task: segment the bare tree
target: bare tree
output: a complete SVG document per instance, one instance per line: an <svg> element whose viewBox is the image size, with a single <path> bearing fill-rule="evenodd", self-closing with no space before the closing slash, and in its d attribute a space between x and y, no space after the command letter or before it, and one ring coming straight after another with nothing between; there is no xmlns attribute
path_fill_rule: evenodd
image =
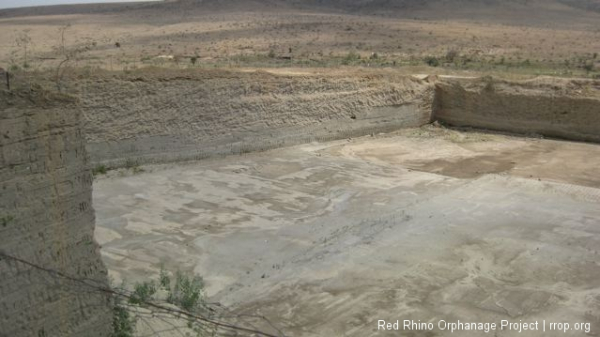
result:
<svg viewBox="0 0 600 337"><path fill-rule="evenodd" d="M29 61L28 52L29 54L29 48L32 43L32 40L29 34L30 29L26 29L16 35L15 40L15 45L23 50L23 65L22 63L23 68L27 68L30 66Z"/></svg>
<svg viewBox="0 0 600 337"><path fill-rule="evenodd" d="M60 58L60 62L57 66L55 80L58 92L63 90L63 79L71 63L79 60L83 58L85 53L91 50L96 46L96 42L90 39L88 39L82 42L76 41L76 43L71 46L67 45L66 36L68 30L72 24L68 24L59 28L59 45L55 48Z"/></svg>

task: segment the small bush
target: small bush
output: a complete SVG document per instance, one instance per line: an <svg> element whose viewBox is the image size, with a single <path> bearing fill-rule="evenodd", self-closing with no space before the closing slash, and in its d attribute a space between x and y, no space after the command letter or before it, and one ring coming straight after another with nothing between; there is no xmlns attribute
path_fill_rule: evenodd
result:
<svg viewBox="0 0 600 337"><path fill-rule="evenodd" d="M109 337L134 337L137 318L135 310L129 311L132 307L138 306L142 308L145 304L152 303L159 303L165 300L164 295L166 295L166 301L179 307L189 312L199 312L203 310L204 300L204 280L199 276L195 275L191 276L178 271L175 275L175 284L171 287L171 281L168 273L161 266L161 269L158 281L152 280L135 284L133 292L127 297L127 303L122 303L123 296L116 296L113 308L113 315L112 332ZM189 327L198 333L198 337L206 335L214 336L214 330L211 335L210 327L206 327L202 324L189 320ZM166 294L157 293L159 287L166 290ZM125 287L125 283L123 283L119 290L124 291ZM206 315L211 315L209 311Z"/></svg>
<svg viewBox="0 0 600 337"><path fill-rule="evenodd" d="M175 284L173 288L170 292L167 300L168 302L179 306L188 311L194 311L202 302L203 298L204 280L199 276L195 275L192 277L177 271Z"/></svg>
<svg viewBox="0 0 600 337"><path fill-rule="evenodd" d="M159 281L160 285L162 288L170 290L170 278L167 272L162 268L161 268L159 277Z"/></svg>
<svg viewBox="0 0 600 337"><path fill-rule="evenodd" d="M447 62L454 63L455 60L459 55L458 51L457 51L453 49L447 52L446 57L445 57Z"/></svg>
<svg viewBox="0 0 600 337"><path fill-rule="evenodd" d="M355 62L360 60L360 55L354 52L349 52L344 58L342 61L342 64L345 65L349 65Z"/></svg>
<svg viewBox="0 0 600 337"><path fill-rule="evenodd" d="M92 171L93 175L95 176L99 175L106 174L108 170L106 166L104 165L99 165L95 167L94 167Z"/></svg>
<svg viewBox="0 0 600 337"><path fill-rule="evenodd" d="M7 215L0 218L0 222L2 225L2 227L7 227L14 219L15 218L11 215Z"/></svg>
<svg viewBox="0 0 600 337"><path fill-rule="evenodd" d="M125 164L125 168L130 169L132 170L133 174L138 174L146 171L138 165L140 164L136 161L131 159L128 159Z"/></svg>
<svg viewBox="0 0 600 337"><path fill-rule="evenodd" d="M132 295L128 301L132 304L142 305L146 302L150 301L153 297L157 290L156 285L155 287L154 281L145 282L136 284Z"/></svg>
<svg viewBox="0 0 600 337"><path fill-rule="evenodd" d="M438 67L440 64L439 60L435 57L428 57L426 58L425 59L425 63L430 66L434 67Z"/></svg>
<svg viewBox="0 0 600 337"><path fill-rule="evenodd" d="M138 166L134 167L133 166L132 172L133 170L133 174L137 174L145 172L146 171L142 168Z"/></svg>
<svg viewBox="0 0 600 337"><path fill-rule="evenodd" d="M113 322L112 324L113 330L110 337L133 337L135 332L136 321L135 317L132 317L128 310L124 307L119 304L118 299L113 309Z"/></svg>

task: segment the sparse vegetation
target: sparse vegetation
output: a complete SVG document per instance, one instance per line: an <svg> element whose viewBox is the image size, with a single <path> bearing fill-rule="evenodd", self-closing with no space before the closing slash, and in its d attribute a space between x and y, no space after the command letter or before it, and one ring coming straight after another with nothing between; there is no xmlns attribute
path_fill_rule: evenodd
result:
<svg viewBox="0 0 600 337"><path fill-rule="evenodd" d="M101 164L96 166L92 169L92 174L95 176L102 175L106 174L108 171L107 167L105 165Z"/></svg>
<svg viewBox="0 0 600 337"><path fill-rule="evenodd" d="M445 57L446 61L450 63L454 63L457 58L459 55L458 51L453 49L452 49L447 52Z"/></svg>
<svg viewBox="0 0 600 337"><path fill-rule="evenodd" d="M145 170L144 169L140 167L139 163L136 161L131 159L127 159L125 163L125 168L131 170L133 174L137 174L145 172Z"/></svg>
<svg viewBox="0 0 600 337"><path fill-rule="evenodd" d="M431 56L430 57L426 57L424 60L427 65L434 67L438 67L440 64L439 60L435 57Z"/></svg>
<svg viewBox="0 0 600 337"><path fill-rule="evenodd" d="M170 289L170 277L168 273L164 270L164 267L161 267L160 273L159 276L159 283L162 288L166 289Z"/></svg>
<svg viewBox="0 0 600 337"><path fill-rule="evenodd" d="M146 302L150 301L156 293L157 289L156 285L155 285L154 281L149 281L147 282L139 283L135 285L133 293L129 299L129 303L133 304L142 305Z"/></svg>
<svg viewBox="0 0 600 337"><path fill-rule="evenodd" d="M596 77L599 73L597 63L593 61L598 59L598 31L592 28L597 21L577 15L578 24L591 29L571 30L567 28L575 16L575 12L565 12L564 22L552 22L557 33L548 38L547 31L539 29L536 23L525 22L520 25L472 22L453 20L422 19L379 21L363 16L342 14L331 17L324 15L322 24L312 25L313 18L293 9L258 16L250 14L232 19L225 16L214 21L209 20L190 30L187 21L171 24L150 39L142 39L153 43L135 43L135 38L123 41L119 35L106 37L95 31L76 31L67 24L59 29L57 46L48 51L40 41L50 26L42 24L25 30L9 21L3 24L6 31L20 32L0 37L0 43L14 47L0 51L0 55L14 71L34 71L42 68L55 70L56 86L64 91L65 75L84 63L95 68L126 71L147 66L156 66L173 68L196 67L210 68L233 67L333 67L341 65L367 67L419 67L424 63L445 72L476 71L482 73ZM147 17L133 15L128 26L147 25ZM249 37L233 33L253 28L257 33ZM190 19L195 19L196 9L185 7ZM101 19L114 24L113 18L107 14ZM199 52L203 54L203 62L199 62ZM306 42L297 44L300 37ZM456 7L456 13L460 14L461 9ZM449 37L449 31L457 32ZM289 52L280 56L282 50ZM398 8L389 8L393 13ZM95 18L95 13L86 15Z"/></svg>
<svg viewBox="0 0 600 337"><path fill-rule="evenodd" d="M361 58L359 54L354 52L350 52L343 58L342 63L344 65L350 65L360 60Z"/></svg>
<svg viewBox="0 0 600 337"><path fill-rule="evenodd" d="M11 215L7 215L0 217L0 224L3 226L1 227L6 227L11 223L14 221L14 217Z"/></svg>
<svg viewBox="0 0 600 337"><path fill-rule="evenodd" d="M67 43L67 31L71 28L71 24L67 24L58 28L58 33L60 38L60 42L58 46L54 47L55 51L61 60L58 64L55 71L55 82L57 90L61 92L64 86L63 80L71 63L81 60L84 54L85 53L93 49L97 43L91 39L87 39L84 41L76 41L76 45L70 46Z"/></svg>
<svg viewBox="0 0 600 337"><path fill-rule="evenodd" d="M175 272L175 284L171 284L171 278L168 272L161 268L158 280L150 280L135 284L130 294L126 297L127 301L123 302L124 297L116 296L113 309L113 331L111 337L129 337L133 336L136 330L137 316L135 308L140 307L148 308L148 304L152 303L160 305L162 301L176 306L188 312L198 314L209 315L204 307L204 281L200 276L189 274L179 271ZM210 329L202 324L191 319L188 322L188 327L199 336L204 336L204 333ZM115 290L119 293L128 294L125 283Z"/></svg>
<svg viewBox="0 0 600 337"><path fill-rule="evenodd" d="M175 284L172 288L168 288L169 294L167 298L168 302L179 306L189 311L193 311L197 309L199 305L201 305L203 301L204 282L202 278L196 275L190 276L178 271L175 276Z"/></svg>
<svg viewBox="0 0 600 337"><path fill-rule="evenodd" d="M113 307L113 313L112 332L110 337L133 337L135 332L136 319L129 311L126 306L121 303L121 299L115 297L115 303Z"/></svg>

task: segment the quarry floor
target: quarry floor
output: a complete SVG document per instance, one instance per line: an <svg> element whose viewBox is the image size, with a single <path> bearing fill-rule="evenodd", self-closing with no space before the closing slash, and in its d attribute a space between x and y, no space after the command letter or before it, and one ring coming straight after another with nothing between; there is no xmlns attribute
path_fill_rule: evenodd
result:
<svg viewBox="0 0 600 337"><path fill-rule="evenodd" d="M133 282L157 277L161 264L168 270L192 271L204 277L209 300L222 303L237 314L263 315L289 336L445 336L449 335L534 336L600 336L600 145L452 130L431 126L390 134L280 149L267 152L185 163L143 166L144 172L114 171L94 181L94 201L97 217L96 237L114 282ZM437 325L439 320L470 322L542 322L591 323L590 331L549 332L504 330L488 333L441 331ZM377 331L378 320L394 321L407 319L435 324L433 331ZM276 333L268 324L258 323L260 329ZM169 330L163 335L178 336L180 332Z"/></svg>

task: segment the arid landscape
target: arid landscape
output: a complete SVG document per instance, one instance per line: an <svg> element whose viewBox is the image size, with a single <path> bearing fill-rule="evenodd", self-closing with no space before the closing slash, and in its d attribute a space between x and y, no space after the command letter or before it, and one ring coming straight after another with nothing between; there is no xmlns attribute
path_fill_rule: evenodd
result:
<svg viewBox="0 0 600 337"><path fill-rule="evenodd" d="M0 304L0 337L57 336L131 337L154 336L357 336L600 336L600 0L245 0L169 0L153 2L68 5L0 10ZM441 324L472 323L475 329L455 326ZM496 328L484 331L476 325L496 324Z"/></svg>
<svg viewBox="0 0 600 337"><path fill-rule="evenodd" d="M595 77L600 73L600 11L596 0L530 1L417 1L413 0L385 1L251 1L184 0L153 3L63 6L0 10L0 63L13 68L52 69L69 57L71 64L88 69L130 70L148 66L187 68L224 67L312 67L327 68L345 66L384 67L406 72L447 73L479 73L483 71L500 74L513 73L529 76L542 75Z"/></svg>

